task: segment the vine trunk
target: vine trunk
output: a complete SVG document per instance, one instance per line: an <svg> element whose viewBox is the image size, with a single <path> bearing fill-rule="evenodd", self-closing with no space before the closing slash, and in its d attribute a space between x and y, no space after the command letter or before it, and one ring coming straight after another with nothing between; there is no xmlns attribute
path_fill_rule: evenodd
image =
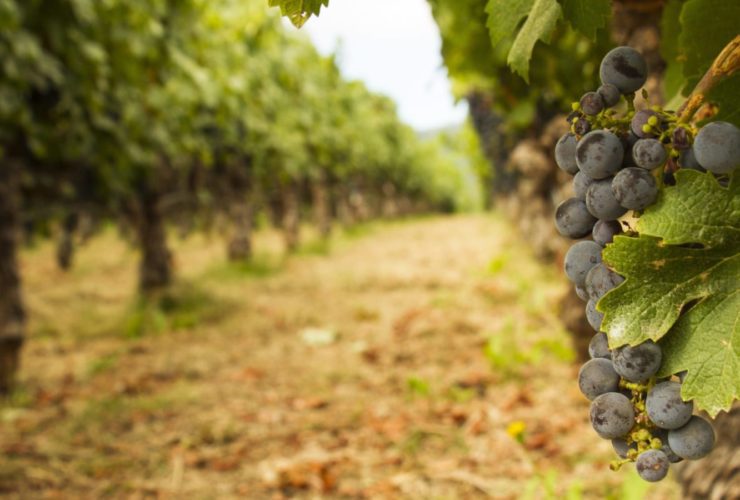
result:
<svg viewBox="0 0 740 500"><path fill-rule="evenodd" d="M0 393L7 393L12 389L20 361L20 354L25 335L25 313L21 290L21 282L18 259L20 228L20 165L14 161L7 161L0 170Z"/></svg>

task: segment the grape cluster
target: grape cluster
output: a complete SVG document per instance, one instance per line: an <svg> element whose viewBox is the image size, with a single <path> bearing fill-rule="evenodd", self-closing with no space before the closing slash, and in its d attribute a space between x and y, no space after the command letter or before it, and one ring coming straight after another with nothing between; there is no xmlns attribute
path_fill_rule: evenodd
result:
<svg viewBox="0 0 740 500"><path fill-rule="evenodd" d="M591 235L591 240L578 241L567 251L564 264L566 276L574 283L577 295L586 303L586 318L596 332L589 345L590 360L580 368L578 381L581 392L591 401L590 421L598 435L611 440L618 459L613 464L614 469L627 462L635 462L639 475L647 481L659 481L667 474L670 464L686 459L700 459L712 450L715 438L711 423L698 416L693 416L693 403L683 401L680 395L683 374L665 379L655 379L663 357L661 347L651 340L638 345L609 349L607 334L601 330L603 315L596 307L600 299L625 280L602 261L602 249L618 235L634 235L628 225L618 220L630 210L635 217L657 200L661 183L672 183L672 174L679 167L711 172L720 178L734 169L740 157L740 129L729 123L713 122L698 130L671 112L656 106L649 109L634 110L634 94L647 80L647 65L641 54L630 47L616 47L605 56L600 67L601 86L595 91L584 94L567 119L571 130L560 138L555 148L555 160L561 169L572 175L575 196L561 203L556 209L555 224L561 235L577 240ZM626 110L620 117L614 107L623 102Z"/></svg>

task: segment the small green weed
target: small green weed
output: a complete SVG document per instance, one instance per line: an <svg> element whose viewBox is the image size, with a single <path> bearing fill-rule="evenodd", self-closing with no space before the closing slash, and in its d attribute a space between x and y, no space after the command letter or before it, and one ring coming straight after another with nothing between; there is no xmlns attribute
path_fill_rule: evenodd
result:
<svg viewBox="0 0 740 500"><path fill-rule="evenodd" d="M217 322L227 314L231 307L229 303L216 297L195 285L184 283L180 283L157 295L143 296L138 297L125 315L123 330L127 338L137 338L150 334L155 334L170 330L178 330L191 329L202 323Z"/></svg>
<svg viewBox="0 0 740 500"><path fill-rule="evenodd" d="M431 388L429 382L419 377L412 376L407 379L407 389L413 397L426 397L430 396L431 392Z"/></svg>

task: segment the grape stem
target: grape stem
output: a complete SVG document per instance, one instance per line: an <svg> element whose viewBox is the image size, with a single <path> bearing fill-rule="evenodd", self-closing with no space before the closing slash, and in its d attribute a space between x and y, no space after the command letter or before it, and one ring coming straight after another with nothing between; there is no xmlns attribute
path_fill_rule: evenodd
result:
<svg viewBox="0 0 740 500"><path fill-rule="evenodd" d="M697 111L705 102L707 94L721 81L725 78L733 74L736 70L740 69L740 35L737 35L731 42L726 45L714 61L687 99L677 111L680 123L688 123Z"/></svg>

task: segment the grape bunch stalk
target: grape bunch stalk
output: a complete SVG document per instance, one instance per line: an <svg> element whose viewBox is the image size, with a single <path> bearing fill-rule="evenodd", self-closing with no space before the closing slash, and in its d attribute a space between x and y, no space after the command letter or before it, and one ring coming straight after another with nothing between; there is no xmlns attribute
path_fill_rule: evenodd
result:
<svg viewBox="0 0 740 500"><path fill-rule="evenodd" d="M644 85L648 74L646 62L639 52L623 45L608 52L600 64L601 87L585 94L573 105L568 120L571 130L560 138L555 148L555 160L560 168L573 176L574 197L564 201L556 208L555 223L560 235L579 240L567 251L564 264L566 276L574 283L577 295L585 302L587 320L596 332L589 345L590 359L580 369L578 381L581 392L591 401L590 418L594 429L600 437L610 440L618 457L612 464L614 470L633 461L639 474L646 481L655 482L665 478L671 463L702 458L712 450L716 438L708 420L693 414L693 403L682 399L680 392L685 372L663 379L656 379L663 357L661 347L651 340L632 346L626 345L611 350L606 332L601 331L603 314L598 307L599 299L624 282L623 278L602 261L602 250L618 236L636 236L624 215L636 217L657 201L661 188L674 183L673 173L680 168L698 170L717 177L720 183L724 183L740 159L740 129L729 123L716 121L699 128L676 114L658 106L637 110L634 103L635 93Z"/></svg>

